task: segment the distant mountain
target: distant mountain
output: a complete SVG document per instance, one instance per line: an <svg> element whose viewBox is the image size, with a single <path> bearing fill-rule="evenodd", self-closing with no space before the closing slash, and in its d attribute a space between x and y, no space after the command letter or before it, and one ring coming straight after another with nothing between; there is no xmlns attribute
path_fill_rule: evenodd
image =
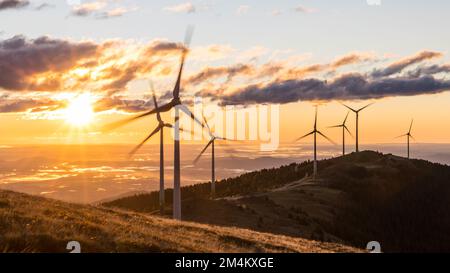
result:
<svg viewBox="0 0 450 273"><path fill-rule="evenodd" d="M226 226L236 226L260 231L331 242L350 244L359 247L364 247L370 241L380 241L383 251L392 252L421 252L450 251L450 176L450 167L422 160L412 160L370 151L319 161L319 176L314 182L309 176L313 170L311 162L292 164L278 168L260 170L218 182L216 188L217 198L212 201L209 197L210 183L199 184L182 188L183 205L183 219L205 223ZM158 192L117 199L104 205L144 212L155 212L158 208ZM167 205L172 203L172 190L166 190Z"/></svg>
<svg viewBox="0 0 450 273"><path fill-rule="evenodd" d="M104 207L72 204L54 200L6 191L0 191L0 253L5 252L69 252L66 248L68 241L78 241L81 245L81 252L356 252L361 250L337 244L326 243L235 228L228 228L188 222L182 222Z"/></svg>

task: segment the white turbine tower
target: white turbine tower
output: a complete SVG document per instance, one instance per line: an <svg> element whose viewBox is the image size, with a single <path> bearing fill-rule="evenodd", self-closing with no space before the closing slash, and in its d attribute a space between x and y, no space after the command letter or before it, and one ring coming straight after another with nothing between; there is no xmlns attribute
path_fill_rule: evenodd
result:
<svg viewBox="0 0 450 273"><path fill-rule="evenodd" d="M335 144L332 140L319 131L317 129L317 114L318 110L316 105L315 114L315 118L313 130L309 133L303 136L296 139L296 142L302 139L311 135L315 136L314 137L314 154L313 173L313 178L315 179L317 175L317 134L321 135L323 137L332 143Z"/></svg>
<svg viewBox="0 0 450 273"><path fill-rule="evenodd" d="M164 214L165 198L165 194L164 189L165 185L164 180L164 128L173 128L173 124L165 123L161 117L160 112L156 112L158 124L156 128L138 145L130 152L130 157L134 155L141 147L143 145L157 133L160 132L160 179L159 200L160 214L162 215ZM152 83L150 83L152 91L153 100L155 109L158 109L157 101Z"/></svg>
<svg viewBox="0 0 450 273"><path fill-rule="evenodd" d="M348 118L350 112L348 112L342 124L337 125L329 127L332 128L342 128L342 155L345 155L345 134L346 130L351 136L353 136L349 130L346 125L346 122Z"/></svg>
<svg viewBox="0 0 450 273"><path fill-rule="evenodd" d="M414 141L414 138L411 133L412 128L413 124L413 120L412 119L408 132L405 134L401 135L396 138L398 138L406 136L407 138L407 157L409 160L410 156L410 139L411 137Z"/></svg>
<svg viewBox="0 0 450 273"><path fill-rule="evenodd" d="M359 152L359 113L366 108L372 105L374 103L371 103L357 110L354 109L344 104L342 105L344 106L356 114L356 152Z"/></svg>
<svg viewBox="0 0 450 273"><path fill-rule="evenodd" d="M168 103L149 111L134 117L111 124L108 128L115 128L126 124L132 121L157 113L167 112L174 108L175 112L175 121L173 126L174 130L174 176L173 199L173 218L181 221L181 185L180 180L181 176L180 169L180 137L179 118L180 110L186 114L203 128L204 126L191 112L186 105L182 104L180 97L181 80L185 59L188 52L188 48L192 34L192 30L191 26L186 32L185 41L185 45L182 50L181 62L177 79L173 92L173 99Z"/></svg>

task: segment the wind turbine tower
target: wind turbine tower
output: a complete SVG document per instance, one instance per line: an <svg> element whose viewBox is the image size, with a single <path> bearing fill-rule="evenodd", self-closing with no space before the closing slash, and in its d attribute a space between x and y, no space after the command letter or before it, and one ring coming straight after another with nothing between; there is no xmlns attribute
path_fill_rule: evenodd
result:
<svg viewBox="0 0 450 273"><path fill-rule="evenodd" d="M313 178L315 179L317 175L317 134L321 135L323 137L332 143L335 144L333 141L318 130L317 129L317 118L318 106L316 106L315 113L315 118L313 130L309 133L297 139L296 138L296 142L311 135L313 135L314 142L313 149L314 156L313 169Z"/></svg>
<svg viewBox="0 0 450 273"><path fill-rule="evenodd" d="M356 152L359 152L359 114L360 112L368 107L374 103L371 103L357 110L350 107L344 104L342 105L344 106L356 114Z"/></svg>
<svg viewBox="0 0 450 273"><path fill-rule="evenodd" d="M413 140L414 138L411 133L412 128L413 124L413 120L412 120L408 131L407 133L397 137L398 138L406 136L407 138L407 157L409 160L410 156L410 141L411 137Z"/></svg>
<svg viewBox="0 0 450 273"><path fill-rule="evenodd" d="M349 130L346 125L346 122L348 118L350 112L348 112L342 124L337 125L329 127L332 128L342 128L342 155L345 155L346 151L345 150L345 135L346 131L352 136L351 132Z"/></svg>

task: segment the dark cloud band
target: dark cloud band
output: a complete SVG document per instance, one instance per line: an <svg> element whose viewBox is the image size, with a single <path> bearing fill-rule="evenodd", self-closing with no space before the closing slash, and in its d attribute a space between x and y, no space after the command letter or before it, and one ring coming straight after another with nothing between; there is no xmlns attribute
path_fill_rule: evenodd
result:
<svg viewBox="0 0 450 273"><path fill-rule="evenodd" d="M17 9L25 7L29 5L31 3L27 0L0 0L0 12L1 10L12 9Z"/></svg>
<svg viewBox="0 0 450 273"><path fill-rule="evenodd" d="M263 103L278 103L282 104L300 101L331 100L339 100L372 99L394 96L408 96L424 94L433 94L450 90L450 81L438 80L431 76L427 76L416 78L401 77L397 78L369 79L365 76L358 74L350 74L338 78L331 82L316 79L290 80L274 83L264 86L253 85L240 90L230 95L222 96L215 96L211 93L207 94L224 105L241 105Z"/></svg>

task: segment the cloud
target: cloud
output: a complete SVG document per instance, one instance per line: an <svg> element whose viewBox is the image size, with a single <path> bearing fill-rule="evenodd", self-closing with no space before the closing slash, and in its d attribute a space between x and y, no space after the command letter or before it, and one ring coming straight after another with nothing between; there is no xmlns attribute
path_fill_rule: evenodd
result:
<svg viewBox="0 0 450 273"><path fill-rule="evenodd" d="M275 10L274 10L270 13L274 16L277 16L282 14L282 11L277 9Z"/></svg>
<svg viewBox="0 0 450 273"><path fill-rule="evenodd" d="M91 16L97 19L106 19L111 18L120 17L130 12L137 10L136 6L131 8L119 6L111 7L108 1L101 0L99 1L90 2L72 6L71 15L81 17L86 17Z"/></svg>
<svg viewBox="0 0 450 273"><path fill-rule="evenodd" d="M373 57L371 54L363 53L350 53L350 54L337 58L335 61L330 64L330 67L335 69L340 67L357 63L365 62L373 59Z"/></svg>
<svg viewBox="0 0 450 273"><path fill-rule="evenodd" d="M166 57L178 56L184 45L161 40L156 40L146 44L135 44L131 42L117 41L108 41L101 43L95 43L90 41L76 42L60 39L55 39L48 37L42 37L30 40L21 35L5 40L0 40L0 87L8 91L67 91L88 89L94 92L106 92L111 93L123 91L129 82L145 75L153 74L154 75L171 73L167 68Z"/></svg>
<svg viewBox="0 0 450 273"><path fill-rule="evenodd" d="M28 40L23 36L15 36L6 40L0 41L0 72L0 87L9 90L53 90L61 88L61 84L60 80L61 74L77 65L81 61L86 59L95 57L99 45L89 42L73 43L65 40L48 38L44 36L33 40Z"/></svg>
<svg viewBox="0 0 450 273"><path fill-rule="evenodd" d="M48 3L43 3L39 5L34 8L34 9L38 11L43 10L48 8L52 8L56 6L53 5Z"/></svg>
<svg viewBox="0 0 450 273"><path fill-rule="evenodd" d="M27 0L0 0L0 12L1 10L12 9L17 9L25 7L29 5L31 3Z"/></svg>
<svg viewBox="0 0 450 273"><path fill-rule="evenodd" d="M94 105L94 111L99 112L110 110L115 110L125 112L140 112L152 109L154 106L152 101L148 100L138 100L140 99L133 100L125 98L118 96L108 97L98 100Z"/></svg>
<svg viewBox="0 0 450 273"><path fill-rule="evenodd" d="M128 9L123 7L119 7L106 11L102 12L97 15L97 18L102 19L112 18L116 17L120 17L132 11L136 10L136 8L130 9Z"/></svg>
<svg viewBox="0 0 450 273"><path fill-rule="evenodd" d="M107 3L104 1L98 1L94 2L91 2L85 3L78 5L74 5L71 11L72 15L76 16L85 17L90 15L101 10L106 7Z"/></svg>
<svg viewBox="0 0 450 273"><path fill-rule="evenodd" d="M7 94L20 95L20 99L1 97L0 102L2 112L26 112L49 111L62 107L60 103L51 101L39 95L43 92L63 92L67 93L88 90L101 99L95 104L97 112L113 109L125 112L139 112L153 107L146 99L134 98L130 99L126 93L130 82L151 77L168 83L178 68L179 57L184 45L165 40L155 40L145 43L128 40L109 40L102 42L64 40L44 36L34 39L28 39L22 35L0 41L0 86ZM323 63L315 63L299 66L300 61L291 56L284 60L273 61L271 57L267 63L240 61L238 57L243 55L229 46L215 44L193 48L189 57L196 65L190 66L184 79L188 92L211 98L221 104L282 103L294 102L300 100L332 100L380 98L390 96L410 96L418 94L430 94L449 90L449 83L441 73L450 73L450 65L440 64L421 66L412 71L405 71L401 67L396 77L388 76L372 77L372 71L353 73L337 74L342 67L355 65L372 64L377 60L374 54L362 52L352 52ZM406 65L442 54L434 51L432 54L420 54L400 60L384 67L380 67L378 71L392 70L393 65ZM227 56L227 62L215 66L203 65L199 60L205 61L204 54L209 55ZM169 83L164 91L170 89ZM262 53L269 51L263 48Z"/></svg>
<svg viewBox="0 0 450 273"><path fill-rule="evenodd" d="M247 14L250 8L250 6L246 5L241 5L241 7L240 5L236 11L237 16L238 15L242 15Z"/></svg>
<svg viewBox="0 0 450 273"><path fill-rule="evenodd" d="M393 63L387 67L383 69L379 69L372 72L372 76L375 77L384 77L396 74L401 72L406 68L412 65L422 62L426 60L437 58L442 56L442 53L438 52L428 51L422 51L413 56L409 57L406 58Z"/></svg>
<svg viewBox="0 0 450 273"><path fill-rule="evenodd" d="M394 96L410 96L424 94L432 94L450 90L450 81L439 80L429 76L417 78L399 77L401 78L388 78L371 80L360 74L349 74L340 77L330 82L318 79L290 80L272 83L264 86L254 85L238 90L232 94L218 97L213 93L208 94L214 99L219 101L221 105L233 105L238 104L242 105L262 103L278 103L282 104L300 101L337 100L348 100L373 99Z"/></svg>
<svg viewBox="0 0 450 273"><path fill-rule="evenodd" d="M418 67L416 70L412 71L411 71L407 74L413 77L419 77L423 75L433 75L441 73L450 73L450 64L439 65L435 64L435 65L424 66Z"/></svg>
<svg viewBox="0 0 450 273"><path fill-rule="evenodd" d="M368 53L351 53L346 55L339 57L332 62L323 64L314 64L302 67L297 67L289 69L282 75L282 78L301 78L311 74L323 72L333 72L339 68L349 65L366 62L371 60L375 57Z"/></svg>
<svg viewBox="0 0 450 273"><path fill-rule="evenodd" d="M31 112L35 113L45 111L52 111L60 109L65 107L67 105L63 102L50 99L46 99L40 98L41 99L25 98L14 98L4 97L0 102L0 113L12 113Z"/></svg>
<svg viewBox="0 0 450 273"><path fill-rule="evenodd" d="M173 13L195 13L196 11L196 9L194 5L190 2L185 2L187 3L182 3L177 5L165 7L164 10Z"/></svg>
<svg viewBox="0 0 450 273"><path fill-rule="evenodd" d="M305 6L300 5L296 7L293 9L297 12L302 13L312 13L316 12L316 10L312 8L305 7Z"/></svg>
<svg viewBox="0 0 450 273"><path fill-rule="evenodd" d="M208 80L222 77L226 77L229 82L233 77L245 74L245 75L249 75L253 72L253 68L249 65L245 64L238 64L228 67L224 66L216 67L208 67L202 70L188 79L189 84L198 84Z"/></svg>

